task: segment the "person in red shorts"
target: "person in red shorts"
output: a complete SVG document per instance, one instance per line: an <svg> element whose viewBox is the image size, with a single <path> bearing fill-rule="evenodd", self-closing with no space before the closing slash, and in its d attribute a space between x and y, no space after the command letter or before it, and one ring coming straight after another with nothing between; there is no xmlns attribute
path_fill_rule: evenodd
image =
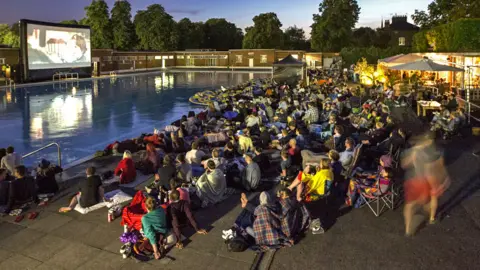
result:
<svg viewBox="0 0 480 270"><path fill-rule="evenodd" d="M423 205L425 210L429 211L429 224L437 223L435 218L438 205L438 199L448 187L450 182L445 167L444 162L443 153L437 149L434 143L432 134L428 133L418 137L415 145L407 154L402 161L403 168L410 168L414 170L414 177L405 182L404 186L405 194L405 205L404 209L405 225L405 232L406 236L411 236L414 232L412 229L411 223L414 213L415 205Z"/></svg>

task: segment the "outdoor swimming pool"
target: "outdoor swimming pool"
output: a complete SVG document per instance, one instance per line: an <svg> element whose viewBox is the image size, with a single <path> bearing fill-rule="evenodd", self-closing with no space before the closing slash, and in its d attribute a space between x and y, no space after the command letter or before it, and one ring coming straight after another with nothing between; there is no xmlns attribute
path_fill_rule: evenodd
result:
<svg viewBox="0 0 480 270"><path fill-rule="evenodd" d="M114 141L137 137L142 133L152 133L155 126L160 128L174 121L191 110L198 111L203 108L192 104L187 99L198 91L239 84L250 79L269 77L271 73L203 72L159 72L78 82L64 82L21 88L14 90L0 90L0 147L14 146L17 153L25 154L53 142L59 143L62 149L63 164L67 164L92 154ZM24 160L26 164L31 165L44 158L57 162L56 148L52 147Z"/></svg>

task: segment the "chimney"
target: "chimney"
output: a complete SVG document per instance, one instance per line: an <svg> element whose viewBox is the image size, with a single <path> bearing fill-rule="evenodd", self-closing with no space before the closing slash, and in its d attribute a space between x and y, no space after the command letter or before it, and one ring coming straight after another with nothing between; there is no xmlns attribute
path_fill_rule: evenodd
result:
<svg viewBox="0 0 480 270"><path fill-rule="evenodd" d="M389 20L385 20L385 28L389 28L390 24L390 21Z"/></svg>
<svg viewBox="0 0 480 270"><path fill-rule="evenodd" d="M392 17L392 24L404 22L407 22L407 16L401 15L396 15Z"/></svg>

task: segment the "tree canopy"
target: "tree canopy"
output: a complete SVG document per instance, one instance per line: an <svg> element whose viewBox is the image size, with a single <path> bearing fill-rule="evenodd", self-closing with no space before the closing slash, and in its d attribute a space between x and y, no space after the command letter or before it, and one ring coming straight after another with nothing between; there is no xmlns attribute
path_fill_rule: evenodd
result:
<svg viewBox="0 0 480 270"><path fill-rule="evenodd" d="M359 27L361 28L354 29L352 34L353 40L352 40L354 45L358 47L368 47L373 46L377 38L377 33L372 28L368 27Z"/></svg>
<svg viewBox="0 0 480 270"><path fill-rule="evenodd" d="M415 24L422 28L427 29L443 24L453 22L460 19L465 18L480 18L480 1L476 0L435 0L428 5L427 11L415 10L415 13L411 16Z"/></svg>
<svg viewBox="0 0 480 270"><path fill-rule="evenodd" d="M248 49L279 49L283 47L284 39L284 35L281 29L282 25L276 14L271 12L269 13L263 13L258 15L253 18L254 23L254 27L247 27L245 37L243 41L243 48Z"/></svg>
<svg viewBox="0 0 480 270"><path fill-rule="evenodd" d="M0 44L2 44L10 46L16 48L20 47L20 40L18 32L18 24L13 24L15 25L10 26L7 24L0 24Z"/></svg>
<svg viewBox="0 0 480 270"><path fill-rule="evenodd" d="M178 35L176 23L171 15L169 15L161 5L157 4L149 5L146 10L139 10L134 19L135 28L138 39L138 49L147 50L154 50L165 51L174 50L177 48L178 40Z"/></svg>
<svg viewBox="0 0 480 270"><path fill-rule="evenodd" d="M136 40L135 27L131 19L131 4L127 1L116 1L113 8L111 12L111 20L113 31L113 48L120 50L131 50L136 45Z"/></svg>
<svg viewBox="0 0 480 270"><path fill-rule="evenodd" d="M85 23L90 26L92 32L91 37L92 48L102 48L107 49L112 48L113 38L112 29L110 20L109 15L109 11L107 3L103 0L93 0L91 4L85 8L86 12L86 16Z"/></svg>
<svg viewBox="0 0 480 270"><path fill-rule="evenodd" d="M309 48L309 43L306 39L305 35L305 31L301 28L299 28L294 25L294 26L287 28L284 33L284 44L283 48L289 50L308 50Z"/></svg>
<svg viewBox="0 0 480 270"><path fill-rule="evenodd" d="M177 23L178 35L179 35L178 50L194 49L198 49L202 48L205 40L205 33L204 29L205 27L202 22L192 22L189 18L184 18Z"/></svg>
<svg viewBox="0 0 480 270"><path fill-rule="evenodd" d="M359 18L360 8L356 0L324 0L319 6L319 14L314 14L313 17L314 22L311 27L311 45L314 50L327 52L338 51L350 44L352 36L352 30Z"/></svg>
<svg viewBox="0 0 480 270"><path fill-rule="evenodd" d="M205 42L204 44L205 48L220 50L225 50L241 48L242 44L243 36L243 32L234 24L227 21L223 18L213 18L206 21L204 29L205 31Z"/></svg>

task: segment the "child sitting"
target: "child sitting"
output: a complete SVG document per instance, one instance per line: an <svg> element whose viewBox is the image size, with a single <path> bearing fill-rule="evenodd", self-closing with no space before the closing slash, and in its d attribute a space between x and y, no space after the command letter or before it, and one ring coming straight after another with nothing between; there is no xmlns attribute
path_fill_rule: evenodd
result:
<svg viewBox="0 0 480 270"><path fill-rule="evenodd" d="M307 166L304 171L299 173L297 177L294 181L288 188L292 190L297 187L297 200L302 201L304 200L308 202L317 200L324 196L328 191L333 180L333 173L330 167L330 161L327 159L321 159L320 165L315 174L313 174L311 166Z"/></svg>

